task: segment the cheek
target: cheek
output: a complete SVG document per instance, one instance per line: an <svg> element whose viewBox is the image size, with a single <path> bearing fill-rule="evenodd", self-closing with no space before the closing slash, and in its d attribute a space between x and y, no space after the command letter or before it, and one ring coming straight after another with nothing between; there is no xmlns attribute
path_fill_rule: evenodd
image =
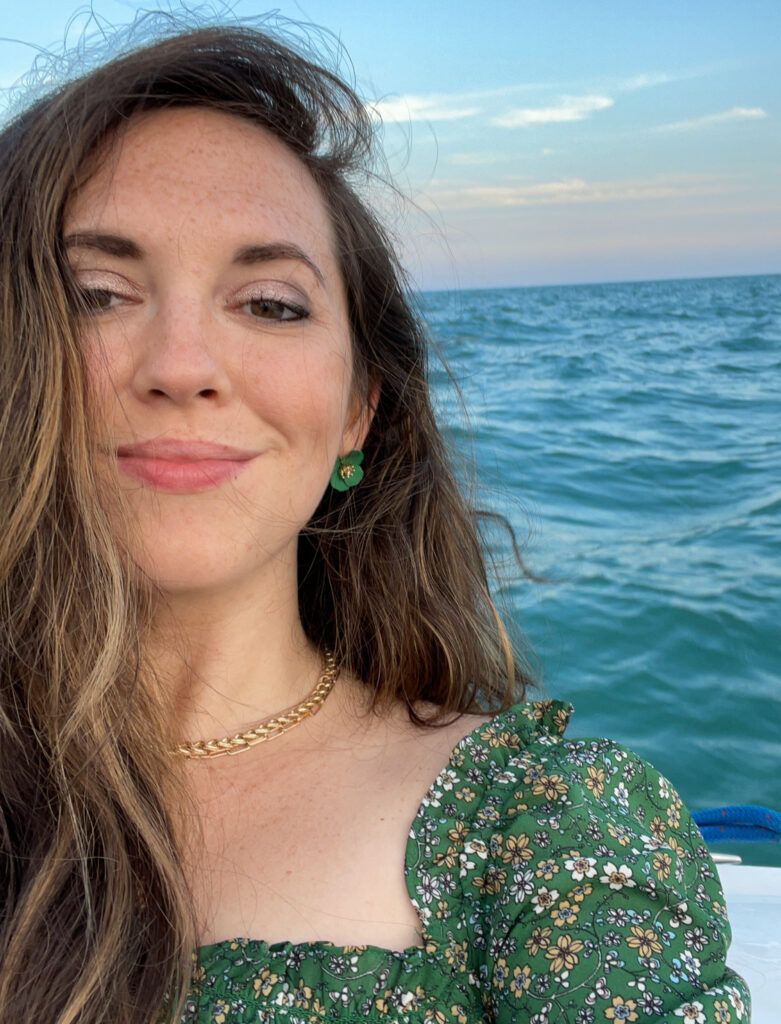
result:
<svg viewBox="0 0 781 1024"><path fill-rule="evenodd" d="M120 369L116 364L116 360L111 358L98 337L86 337L83 342L86 394L86 403L91 417L99 433L111 433L112 427L118 420L120 413L119 382Z"/></svg>
<svg viewBox="0 0 781 1024"><path fill-rule="evenodd" d="M335 454L340 445L351 402L352 370L349 353L337 345L309 346L304 343L259 357L245 359L242 371L245 399L259 418L284 435L290 443Z"/></svg>
<svg viewBox="0 0 781 1024"><path fill-rule="evenodd" d="M97 327L91 326L82 335L81 339L89 401L97 410L109 415L112 409L119 405L119 396L124 385L131 379L133 371L133 357L131 348L126 337L118 332L110 332L107 338Z"/></svg>

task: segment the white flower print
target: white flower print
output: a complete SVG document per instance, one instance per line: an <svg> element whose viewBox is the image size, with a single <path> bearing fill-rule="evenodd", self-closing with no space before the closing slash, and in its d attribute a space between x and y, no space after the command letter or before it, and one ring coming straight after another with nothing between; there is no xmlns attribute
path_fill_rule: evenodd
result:
<svg viewBox="0 0 781 1024"><path fill-rule="evenodd" d="M669 922L673 928L677 928L682 924L687 925L692 923L692 919L688 912L688 905L685 900L676 905L671 914Z"/></svg>
<svg viewBox="0 0 781 1024"><path fill-rule="evenodd" d="M558 890L554 889L549 890L546 886L541 886L531 901L535 908L535 913L539 914L550 909L553 904L558 900L559 894Z"/></svg>
<svg viewBox="0 0 781 1024"><path fill-rule="evenodd" d="M574 880L580 881L586 878L590 878L596 876L596 859L592 857L583 857L573 852L573 854L565 863L566 870L570 871Z"/></svg>
<svg viewBox="0 0 781 1024"><path fill-rule="evenodd" d="M608 885L612 890L619 890L625 886L630 887L636 886L636 882L632 879L632 869L625 865L619 867L608 861L604 866L604 872L600 877L600 881Z"/></svg>
<svg viewBox="0 0 781 1024"><path fill-rule="evenodd" d="M676 1015L680 1017L689 1024L706 1024L706 1019L703 1004L698 1001L692 1001L681 1006L674 1011Z"/></svg>
<svg viewBox="0 0 781 1024"><path fill-rule="evenodd" d="M464 844L464 851L467 855L471 854L475 854L479 857L484 860L487 858L489 850L486 843L479 839L473 839Z"/></svg>

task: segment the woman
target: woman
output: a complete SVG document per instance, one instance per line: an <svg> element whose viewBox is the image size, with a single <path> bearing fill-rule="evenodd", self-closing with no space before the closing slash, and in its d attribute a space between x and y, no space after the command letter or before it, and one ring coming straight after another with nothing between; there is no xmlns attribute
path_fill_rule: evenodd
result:
<svg viewBox="0 0 781 1024"><path fill-rule="evenodd" d="M652 768L608 741L563 741L568 706L557 702L518 703L529 681L491 604L472 511L457 490L429 404L424 334L409 305L391 249L356 188L370 155L371 125L358 98L337 77L249 28L184 32L118 58L38 101L2 135L3 305L2 785L4 882L0 1022L371 1021L747 1021L747 991L723 963L729 932L715 869L678 796Z"/></svg>

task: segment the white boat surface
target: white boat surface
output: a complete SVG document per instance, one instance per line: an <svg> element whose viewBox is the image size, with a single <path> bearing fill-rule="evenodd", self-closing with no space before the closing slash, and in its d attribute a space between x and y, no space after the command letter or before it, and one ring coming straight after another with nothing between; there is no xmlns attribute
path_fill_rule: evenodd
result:
<svg viewBox="0 0 781 1024"><path fill-rule="evenodd" d="M748 984L752 999L751 1024L781 1024L781 868L719 863L717 867L724 891L733 937L727 960L729 966L742 976Z"/></svg>

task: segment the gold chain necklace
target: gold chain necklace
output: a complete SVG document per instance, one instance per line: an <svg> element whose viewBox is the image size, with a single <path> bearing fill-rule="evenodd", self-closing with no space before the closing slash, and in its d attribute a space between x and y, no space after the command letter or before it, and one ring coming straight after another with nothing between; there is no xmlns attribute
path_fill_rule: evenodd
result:
<svg viewBox="0 0 781 1024"><path fill-rule="evenodd" d="M182 744L170 753L191 758L215 757L236 754L255 745L272 739L287 731L304 719L317 713L334 685L338 672L333 654L328 650L324 656L324 668L313 691L303 702L275 717L265 720L246 732L218 739L202 740Z"/></svg>

